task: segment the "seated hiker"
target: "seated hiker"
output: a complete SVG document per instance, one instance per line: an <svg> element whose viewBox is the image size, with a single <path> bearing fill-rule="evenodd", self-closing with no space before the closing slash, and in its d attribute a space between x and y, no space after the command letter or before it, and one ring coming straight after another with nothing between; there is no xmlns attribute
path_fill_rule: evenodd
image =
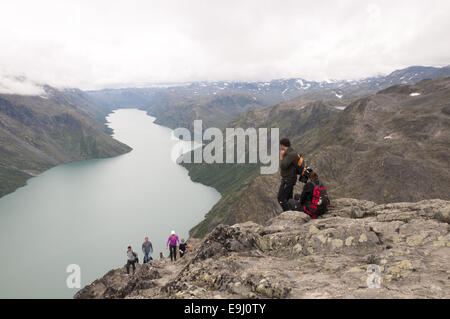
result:
<svg viewBox="0 0 450 319"><path fill-rule="evenodd" d="M326 189L320 181L319 181L317 173L313 171L309 174L308 179L309 181L304 185L303 191L301 195L296 194L294 198L288 201L289 209L298 211L302 211L311 216L312 220L323 214L328 210L329 200Z"/></svg>
<svg viewBox="0 0 450 319"><path fill-rule="evenodd" d="M151 259L151 254L153 251L152 243L150 242L148 237L145 237L145 240L142 245L142 250L144 255L143 259L143 263L148 263Z"/></svg>
<svg viewBox="0 0 450 319"><path fill-rule="evenodd" d="M181 244L180 242L179 248L180 258L184 256L186 252L186 244L184 239L181 239Z"/></svg>
<svg viewBox="0 0 450 319"><path fill-rule="evenodd" d="M280 168L281 182L277 198L279 203L284 211L289 210L288 204L288 200L293 197L293 188L296 183L297 175L297 170L298 154L291 148L291 144L289 138L282 138L280 141Z"/></svg>
<svg viewBox="0 0 450 319"><path fill-rule="evenodd" d="M127 274L129 274L130 266L131 265L133 269L133 275L135 272L136 268L135 264L137 261L137 253L136 253L133 251L131 246L128 246L127 255L127 261L126 268Z"/></svg>

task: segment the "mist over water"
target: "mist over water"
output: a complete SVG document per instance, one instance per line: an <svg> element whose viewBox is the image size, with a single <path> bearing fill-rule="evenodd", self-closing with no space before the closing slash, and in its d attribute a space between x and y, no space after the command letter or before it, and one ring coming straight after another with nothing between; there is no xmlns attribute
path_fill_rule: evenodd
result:
<svg viewBox="0 0 450 319"><path fill-rule="evenodd" d="M140 261L142 257L141 245L145 236L149 236L154 248L153 258L159 258L159 251L167 255L165 244L171 230L175 230L182 238L187 238L189 229L198 223L221 196L215 189L191 181L186 169L171 160L173 145L181 143L172 137L172 130L153 123L154 119L142 111L135 109L120 109L110 114L107 119L116 139L132 147L132 152L114 158L76 162L55 167L28 181L27 185L0 199L0 250L2 254L0 261L0 298L71 298L77 290L66 287L66 267L70 264L78 264L81 268L82 287L105 274L108 270L123 266L126 262L126 249L129 244L138 252Z"/></svg>

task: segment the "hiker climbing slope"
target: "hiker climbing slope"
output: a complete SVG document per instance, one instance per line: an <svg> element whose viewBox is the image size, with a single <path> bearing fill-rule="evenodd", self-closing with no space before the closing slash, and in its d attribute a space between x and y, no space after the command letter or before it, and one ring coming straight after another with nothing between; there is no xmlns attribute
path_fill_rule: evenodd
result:
<svg viewBox="0 0 450 319"><path fill-rule="evenodd" d="M176 234L175 231L172 231L170 235L166 244L166 249L169 248L170 252L170 257L172 261L176 261L177 253L177 248L180 242L179 238Z"/></svg>
<svg viewBox="0 0 450 319"><path fill-rule="evenodd" d="M135 264L137 261L137 253L136 253L133 251L131 246L128 246L127 253L127 258L126 271L128 275L130 270L130 265L132 266L134 275L136 268Z"/></svg>
<svg viewBox="0 0 450 319"><path fill-rule="evenodd" d="M153 251L153 247L151 242L150 242L148 237L145 237L145 239L142 245L142 249L144 256L143 263L148 263L151 259L151 254Z"/></svg>
<svg viewBox="0 0 450 319"><path fill-rule="evenodd" d="M184 239L181 239L181 244L180 242L179 248L180 258L184 256L186 252L186 244Z"/></svg>

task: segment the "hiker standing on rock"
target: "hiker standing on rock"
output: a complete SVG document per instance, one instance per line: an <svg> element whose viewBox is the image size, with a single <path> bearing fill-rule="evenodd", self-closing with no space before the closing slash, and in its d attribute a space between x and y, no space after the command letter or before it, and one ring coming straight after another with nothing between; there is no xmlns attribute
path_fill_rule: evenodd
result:
<svg viewBox="0 0 450 319"><path fill-rule="evenodd" d="M177 252L177 248L180 242L178 237L175 232L176 231L172 231L170 236L166 244L166 250L169 246L170 250L170 257L172 261L176 261Z"/></svg>
<svg viewBox="0 0 450 319"><path fill-rule="evenodd" d="M148 263L152 258L151 259L151 254L153 251L152 243L150 242L148 237L145 237L145 240L142 245L142 250L144 255L143 259L143 263Z"/></svg>
<svg viewBox="0 0 450 319"><path fill-rule="evenodd" d="M297 168L298 154L291 148L291 144L289 138L282 138L280 141L280 168L281 182L277 198L284 212L285 211L289 210L288 204L288 200L293 197L293 190L296 183L297 175Z"/></svg>
<svg viewBox="0 0 450 319"><path fill-rule="evenodd" d="M131 246L128 246L127 255L127 262L126 267L127 275L129 275L130 265L132 266L134 275L136 268L135 264L137 260L137 253L136 253L133 251Z"/></svg>

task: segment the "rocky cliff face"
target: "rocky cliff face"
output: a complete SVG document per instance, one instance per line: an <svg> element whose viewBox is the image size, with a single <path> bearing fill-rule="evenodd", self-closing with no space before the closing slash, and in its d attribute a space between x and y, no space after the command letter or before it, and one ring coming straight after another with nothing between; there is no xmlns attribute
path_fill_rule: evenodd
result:
<svg viewBox="0 0 450 319"><path fill-rule="evenodd" d="M300 212L285 212L273 218L263 225L250 222L231 226L219 225L201 241L192 239L194 251L179 261L159 260L138 267L135 276L126 276L123 268L110 271L102 278L85 287L76 294L75 298L450 298L450 237L449 233L450 211L450 201L438 200L426 200L415 203L398 203L377 205L373 202L353 199L340 199L334 201L329 213L315 220Z"/></svg>

